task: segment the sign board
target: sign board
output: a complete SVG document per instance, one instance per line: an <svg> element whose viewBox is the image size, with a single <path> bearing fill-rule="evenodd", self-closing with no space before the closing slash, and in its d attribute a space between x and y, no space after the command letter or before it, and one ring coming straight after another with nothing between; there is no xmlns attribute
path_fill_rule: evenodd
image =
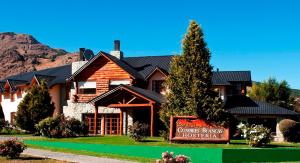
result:
<svg viewBox="0 0 300 163"><path fill-rule="evenodd" d="M191 141L212 142L229 142L229 128L225 128L222 126L212 123L207 122L194 116L177 116L175 117L171 117L170 122L170 141Z"/></svg>

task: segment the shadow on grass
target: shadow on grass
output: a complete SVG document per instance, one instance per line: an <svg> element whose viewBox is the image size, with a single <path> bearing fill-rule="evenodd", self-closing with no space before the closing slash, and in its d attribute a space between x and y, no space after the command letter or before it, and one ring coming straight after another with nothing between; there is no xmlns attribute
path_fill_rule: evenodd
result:
<svg viewBox="0 0 300 163"><path fill-rule="evenodd" d="M34 157L30 156L26 156L24 157L20 157L19 160L46 160L47 158Z"/></svg>
<svg viewBox="0 0 300 163"><path fill-rule="evenodd" d="M148 140L150 139L146 139L140 142L145 142L145 143L149 142L147 143L152 142L162 142L158 140L151 140L153 139Z"/></svg>
<svg viewBox="0 0 300 163"><path fill-rule="evenodd" d="M47 160L47 158L37 157L25 155L21 155L19 158L11 159L7 158L7 160L13 161L14 160L20 160L25 161L28 160L26 161L30 160L31 161L38 160L36 161L41 160Z"/></svg>

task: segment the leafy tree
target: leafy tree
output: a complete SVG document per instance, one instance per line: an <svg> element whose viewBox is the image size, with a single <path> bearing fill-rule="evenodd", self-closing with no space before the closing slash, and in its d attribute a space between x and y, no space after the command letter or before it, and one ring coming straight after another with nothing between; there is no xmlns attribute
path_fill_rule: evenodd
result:
<svg viewBox="0 0 300 163"><path fill-rule="evenodd" d="M42 81L40 85L41 86L32 86L32 87L20 103L16 114L16 123L20 128L30 132L35 132L35 125L40 121L50 116L52 116L53 113L55 108L48 91L48 87L44 81Z"/></svg>
<svg viewBox="0 0 300 163"><path fill-rule="evenodd" d="M254 99L267 102L279 106L286 108L293 109L294 107L295 102L294 98L291 93L292 93L291 89L288 84L287 81L283 80L284 81L279 82L274 78L268 78L270 79L264 81L261 83L254 83L250 92L249 91L249 96Z"/></svg>
<svg viewBox="0 0 300 163"><path fill-rule="evenodd" d="M210 52L205 43L203 33L199 25L194 21L192 21L183 41L183 55L175 56L171 62L170 73L165 82L165 86L168 90L166 96L166 102L162 105L162 109L160 111L160 117L167 127L169 127L169 120L172 115L193 115L210 121L221 122L225 122L229 114L222 107L222 100L218 96L218 95L212 88L212 67L210 64Z"/></svg>

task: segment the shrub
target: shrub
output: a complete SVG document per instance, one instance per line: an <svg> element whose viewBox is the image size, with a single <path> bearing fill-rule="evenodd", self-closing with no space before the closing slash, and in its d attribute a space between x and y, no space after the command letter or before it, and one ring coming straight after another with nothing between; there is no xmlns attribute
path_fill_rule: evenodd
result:
<svg viewBox="0 0 300 163"><path fill-rule="evenodd" d="M86 136L88 133L88 128L85 122L80 122L80 121L74 118L69 119L64 117L63 115L61 115L54 117L50 117L43 120L39 122L36 126L38 133L46 137L53 138L61 138L82 136Z"/></svg>
<svg viewBox="0 0 300 163"><path fill-rule="evenodd" d="M60 125L60 121L61 117L59 116L55 117L49 117L44 119L39 122L36 126L37 133L50 138L54 137L56 138L61 136L62 134L62 130Z"/></svg>
<svg viewBox="0 0 300 163"><path fill-rule="evenodd" d="M282 133L285 140L285 141L292 142L300 142L300 123L290 119L285 119L281 121L280 121L279 125L279 129Z"/></svg>
<svg viewBox="0 0 300 163"><path fill-rule="evenodd" d="M85 136L88 135L88 126L85 122L81 122L78 120L74 118L70 118L65 121L65 124L66 130L69 130L69 132L73 137L76 136L81 135Z"/></svg>
<svg viewBox="0 0 300 163"><path fill-rule="evenodd" d="M4 157L11 158L11 159L18 158L22 152L26 149L26 145L22 142L21 142L14 138L11 139L7 140L6 140L0 143L0 155Z"/></svg>
<svg viewBox="0 0 300 163"><path fill-rule="evenodd" d="M22 130L16 126L11 124L7 121L2 120L0 123L1 123L1 128L0 126L1 131L0 129L1 134L22 134L27 133L23 130Z"/></svg>
<svg viewBox="0 0 300 163"><path fill-rule="evenodd" d="M159 133L160 137L162 137L164 141L169 141L169 132L165 130L160 130Z"/></svg>
<svg viewBox="0 0 300 163"><path fill-rule="evenodd" d="M164 152L162 154L162 162L165 163L186 163L190 162L190 158L184 155L176 155L174 159L173 155L174 157L174 153L172 152L169 153L168 151ZM156 161L159 162L161 162L161 160Z"/></svg>
<svg viewBox="0 0 300 163"><path fill-rule="evenodd" d="M255 124L248 126L250 125L246 125L242 123L238 125L238 129L240 129L243 137L246 139L248 144L252 147L259 147L267 145L271 141L272 137L271 134L270 129L267 128L262 125L255 125Z"/></svg>
<svg viewBox="0 0 300 163"><path fill-rule="evenodd" d="M139 123L137 120L132 126L129 126L129 131L130 137L134 139L134 140L139 142L143 140L146 137L147 131L149 127L148 125L143 123Z"/></svg>

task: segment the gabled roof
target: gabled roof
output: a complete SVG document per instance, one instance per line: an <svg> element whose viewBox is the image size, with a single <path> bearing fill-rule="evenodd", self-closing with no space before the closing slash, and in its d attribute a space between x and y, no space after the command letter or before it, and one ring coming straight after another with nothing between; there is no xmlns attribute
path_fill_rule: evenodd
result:
<svg viewBox="0 0 300 163"><path fill-rule="evenodd" d="M51 82L57 78L55 76L45 75L35 74L34 77L38 83L39 84L43 81L44 81L48 84L46 85L52 85L52 83Z"/></svg>
<svg viewBox="0 0 300 163"><path fill-rule="evenodd" d="M12 90L12 91L16 91L17 90L17 86L21 85L25 85L29 83L28 81L24 80L9 79L7 79L7 82L10 86Z"/></svg>
<svg viewBox="0 0 300 163"><path fill-rule="evenodd" d="M249 71L214 71L213 73L213 77L212 81L214 85L220 85L225 84L225 85L230 83L231 82L239 82L243 81L247 83L244 84L251 85L252 81L251 80L251 72Z"/></svg>
<svg viewBox="0 0 300 163"><path fill-rule="evenodd" d="M123 62L127 63L129 65L136 71L146 79L156 68L160 68L162 70L166 72L169 72L170 65L171 61L174 56L172 55L168 55L166 56L150 56L132 57L127 57L123 58Z"/></svg>
<svg viewBox="0 0 300 163"><path fill-rule="evenodd" d="M102 56L103 56L108 59L115 63L117 65L125 71L135 79L143 79L143 77L131 67L121 60L109 54L102 51L100 51L95 57L85 64L80 68L73 74L67 79L69 80L73 79L96 60Z"/></svg>
<svg viewBox="0 0 300 163"><path fill-rule="evenodd" d="M164 100L164 97L160 94L156 93L156 92L140 88L132 86L126 85L122 85L121 83L121 85L109 91L104 93L99 96L98 96L89 102L90 103L98 103L96 102L100 101L106 97L107 97L112 94L118 91L123 89L127 89L137 93L138 94L151 100L156 102L157 103L161 104Z"/></svg>
<svg viewBox="0 0 300 163"><path fill-rule="evenodd" d="M260 101L254 100L246 96L229 96L226 102L225 107L230 112L233 114L240 115L300 115L300 114L291 110L268 103Z"/></svg>
<svg viewBox="0 0 300 163"><path fill-rule="evenodd" d="M53 78L48 84L48 87L51 87L56 84L60 84L65 83L65 81L71 74L71 64L67 65L51 68L46 69L37 71L28 72L12 76L9 77L0 81L1 82L5 82L8 80L21 81L26 82L30 83L33 77L38 76L40 79L44 77L47 78L46 76ZM14 85L22 84L22 82L21 83L17 82L15 82Z"/></svg>
<svg viewBox="0 0 300 163"><path fill-rule="evenodd" d="M166 76L169 75L167 74L169 73L164 70L158 67L155 67L153 71L147 76L146 77L145 79L147 80L154 74L156 73L154 72L158 72L156 71L160 72Z"/></svg>
<svg viewBox="0 0 300 163"><path fill-rule="evenodd" d="M5 81L4 83L4 81L0 81L0 93L3 92L4 92Z"/></svg>
<svg viewBox="0 0 300 163"><path fill-rule="evenodd" d="M6 79L23 80L30 81L35 75L48 76L52 78L48 82L48 86L50 87L56 84L61 83L65 83L67 78L68 80L72 79L81 72L98 58L101 56L103 56L113 62L125 71L132 77L135 79L138 79L146 81L151 74L157 70L161 70L167 74L169 73L170 65L171 61L174 56L170 55L166 56L152 56L130 57L125 57L121 59L121 60L107 53L101 51L95 57L85 64L72 75L71 72L71 65L67 65L43 70L25 73L6 78L4 81L8 80ZM232 82L245 82L246 85L251 85L251 71L213 71L212 84L215 85L231 85Z"/></svg>

